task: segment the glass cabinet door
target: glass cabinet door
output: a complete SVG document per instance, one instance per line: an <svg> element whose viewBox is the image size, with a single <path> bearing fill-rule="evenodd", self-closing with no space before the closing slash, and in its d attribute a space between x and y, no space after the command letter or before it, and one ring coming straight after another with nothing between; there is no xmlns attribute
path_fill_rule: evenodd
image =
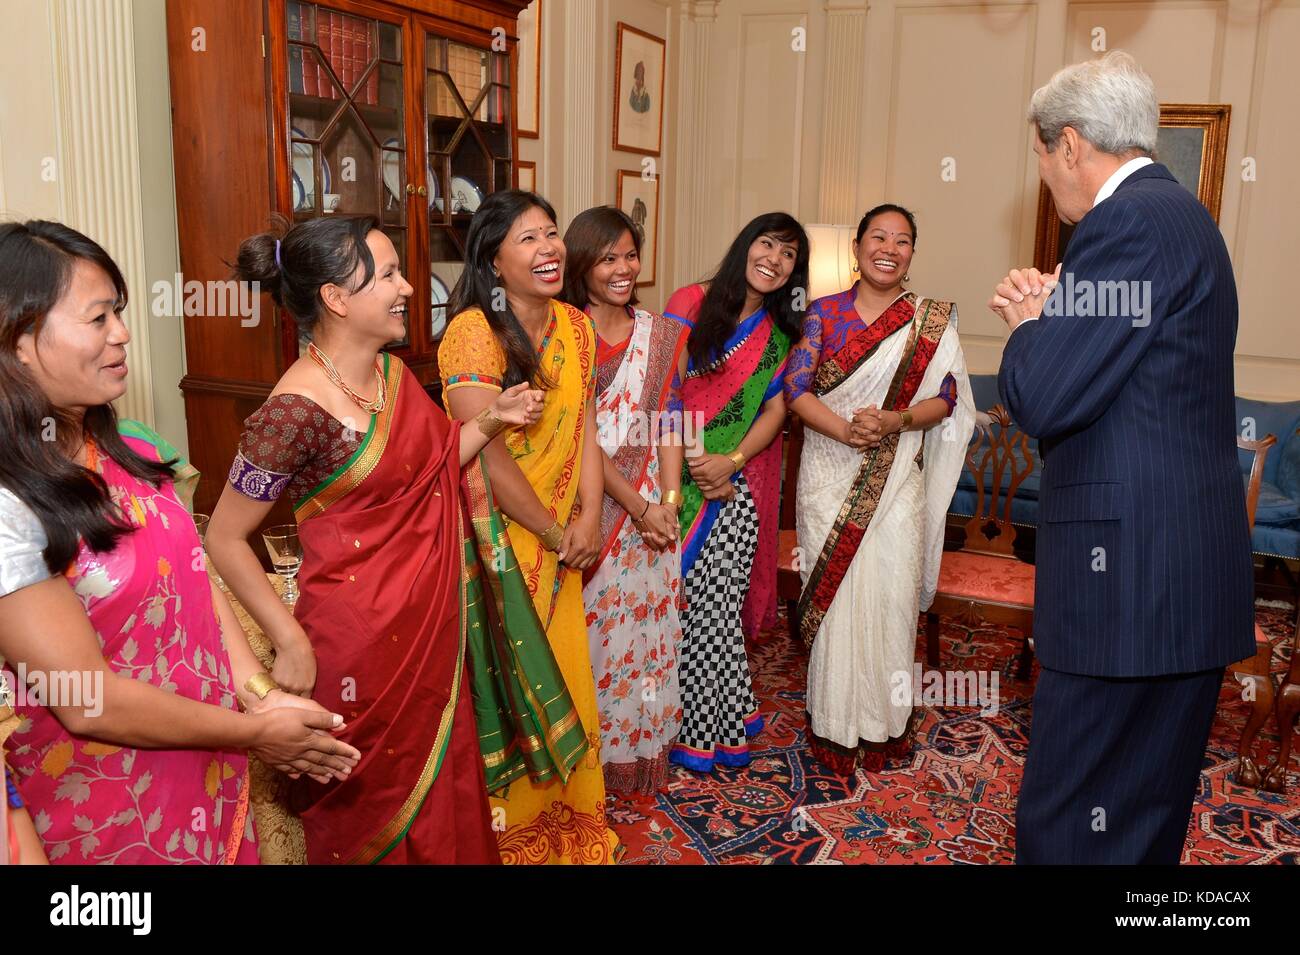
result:
<svg viewBox="0 0 1300 955"><path fill-rule="evenodd" d="M432 289L431 338L439 339L447 321L445 302L462 271L465 243L470 221L487 194L513 186L513 153L509 54L429 34L425 38L424 117L428 163L429 253Z"/></svg>
<svg viewBox="0 0 1300 955"><path fill-rule="evenodd" d="M390 21L339 10L320 4L290 0L286 5L288 48L288 116L293 219L297 221L333 214L374 214L394 244L405 269L409 259L408 186L403 74L405 57L401 19ZM396 344L409 344L409 325L406 339Z"/></svg>

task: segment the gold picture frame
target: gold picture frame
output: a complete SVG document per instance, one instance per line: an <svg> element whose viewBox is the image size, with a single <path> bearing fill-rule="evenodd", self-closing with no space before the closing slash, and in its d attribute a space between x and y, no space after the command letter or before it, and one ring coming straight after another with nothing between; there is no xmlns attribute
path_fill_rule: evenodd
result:
<svg viewBox="0 0 1300 955"><path fill-rule="evenodd" d="M1230 104L1161 104L1160 109L1160 135L1155 159L1165 164L1180 182L1196 195L1217 223L1219 218L1226 165L1226 157L1231 108ZM1053 271L1060 260L1074 228L1061 221L1047 187L1040 183L1035 240L1034 266L1044 272ZM1196 185L1187 185L1194 177Z"/></svg>
<svg viewBox="0 0 1300 955"><path fill-rule="evenodd" d="M660 196L658 175L650 176L637 171L617 170L616 206L629 216L642 234L641 262L642 269L636 283L638 287L657 285L657 262Z"/></svg>
<svg viewBox="0 0 1300 955"><path fill-rule="evenodd" d="M666 48L666 40L620 21L617 25L615 64L613 139L613 149L658 157L662 149Z"/></svg>

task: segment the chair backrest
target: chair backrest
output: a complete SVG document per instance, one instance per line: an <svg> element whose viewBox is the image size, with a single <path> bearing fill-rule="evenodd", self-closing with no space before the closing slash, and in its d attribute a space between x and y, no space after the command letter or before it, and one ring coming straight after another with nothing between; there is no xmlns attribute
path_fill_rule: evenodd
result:
<svg viewBox="0 0 1300 955"><path fill-rule="evenodd" d="M966 537L962 550L1013 557L1017 531L1012 521L1012 501L1022 481L1034 470L1034 460L1028 437L1015 426L1005 408L997 403L988 412L977 414L976 434L966 452L966 465L976 485L976 502L973 516L965 525Z"/></svg>
<svg viewBox="0 0 1300 955"><path fill-rule="evenodd" d="M792 414L787 417L787 429L783 446L784 462L784 469L781 498L779 529L786 530L795 528L795 506L803 436L803 425L800 419Z"/></svg>
<svg viewBox="0 0 1300 955"><path fill-rule="evenodd" d="M1253 532L1257 507L1267 456L1270 448L1278 442L1274 434L1267 434L1262 439L1250 440L1238 436L1237 445L1240 450L1254 452L1246 493L1246 500L1249 528Z"/></svg>

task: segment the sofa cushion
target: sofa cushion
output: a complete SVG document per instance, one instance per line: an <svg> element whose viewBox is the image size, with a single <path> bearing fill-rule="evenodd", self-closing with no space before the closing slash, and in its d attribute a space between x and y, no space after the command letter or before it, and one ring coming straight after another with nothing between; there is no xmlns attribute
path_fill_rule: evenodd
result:
<svg viewBox="0 0 1300 955"><path fill-rule="evenodd" d="M1290 480L1300 484L1300 460L1291 462L1290 455L1300 455L1300 447L1294 447L1296 429L1300 426L1300 401L1272 402L1236 397L1237 434L1253 434L1254 439L1261 439L1268 434L1274 434L1278 440L1267 456L1264 468L1264 480L1275 484L1290 496L1300 497L1300 487L1278 478L1283 459L1288 459ZM1248 475L1253 462L1254 453L1238 449L1240 469Z"/></svg>
<svg viewBox="0 0 1300 955"><path fill-rule="evenodd" d="M1281 525L1300 519L1300 503L1281 492L1278 486L1266 480L1261 483L1256 510L1256 524ZM1249 480L1247 475L1243 475L1243 483L1248 486Z"/></svg>
<svg viewBox="0 0 1300 955"><path fill-rule="evenodd" d="M1300 559L1300 521L1295 521L1285 525L1274 525L1256 524L1251 540L1252 550L1257 553L1277 555L1293 559Z"/></svg>

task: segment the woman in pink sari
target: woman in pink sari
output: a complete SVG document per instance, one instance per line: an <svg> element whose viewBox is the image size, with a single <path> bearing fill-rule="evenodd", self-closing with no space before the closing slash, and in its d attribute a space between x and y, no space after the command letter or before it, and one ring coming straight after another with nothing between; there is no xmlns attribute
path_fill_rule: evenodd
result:
<svg viewBox="0 0 1300 955"><path fill-rule="evenodd" d="M0 282L0 424L9 452L0 459L0 651L22 724L9 738L7 764L51 863L256 863L248 799L246 749L275 766L322 780L349 774L360 753L323 731L341 728L342 719L307 701L260 689L265 679L229 606L208 579L195 526L182 499L197 476L158 435L133 422L118 422L109 402L125 393L126 287L117 267L99 245L58 223L32 222L0 225L0 258L8 266ZM255 713L239 714L237 700Z"/></svg>

